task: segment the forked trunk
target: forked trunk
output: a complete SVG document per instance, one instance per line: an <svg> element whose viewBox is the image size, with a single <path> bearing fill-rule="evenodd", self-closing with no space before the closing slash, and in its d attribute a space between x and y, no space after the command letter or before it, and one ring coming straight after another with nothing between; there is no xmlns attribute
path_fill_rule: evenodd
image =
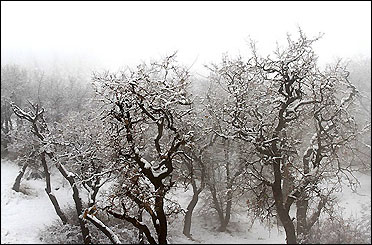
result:
<svg viewBox="0 0 372 245"><path fill-rule="evenodd" d="M285 230L286 234L286 239L288 244L296 244L297 242L295 227L292 220L289 215L289 209L284 208L283 198L283 194L281 186L281 180L282 182L280 167L280 163L277 159L277 162L273 164L274 175L275 179L274 183L272 185L272 189L275 202L275 206L279 217Z"/></svg>

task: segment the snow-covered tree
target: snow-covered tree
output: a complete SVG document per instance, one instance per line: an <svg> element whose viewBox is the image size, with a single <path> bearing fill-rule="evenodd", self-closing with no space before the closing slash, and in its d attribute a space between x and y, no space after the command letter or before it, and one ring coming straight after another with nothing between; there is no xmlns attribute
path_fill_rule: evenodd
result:
<svg viewBox="0 0 372 245"><path fill-rule="evenodd" d="M210 166L209 158L207 156L207 151L211 149L215 144L216 140L216 136L209 127L210 126L207 121L203 118L205 115L204 108L201 104L201 101L195 102L196 98L194 100L195 104L199 102L199 106L195 105L193 112L188 119L188 121L184 121L185 124L193 130L193 137L181 148L181 160L177 165L176 174L178 178L178 183L183 185L186 191L191 186L193 195L186 208L184 221L183 234L192 240L191 228L193 212L199 200L200 195L205 188L208 178L207 173Z"/></svg>
<svg viewBox="0 0 372 245"><path fill-rule="evenodd" d="M117 192L112 198L112 205L106 209L115 217L129 222L143 232L150 243L167 243L167 215L173 212L172 210L166 211L166 194L174 184L173 178L174 162L179 156L180 147L186 143L192 136L192 132L183 128L181 122L192 111L191 102L188 97L187 88L189 81L189 74L187 70L179 66L175 61L175 53L162 61L139 65L134 71L128 70L115 74L107 72L100 74L94 74L93 79L98 93L101 97L104 105L103 111L106 122L111 124L112 147L117 151L117 161L122 164L125 177L118 187ZM143 209L149 215L152 226L141 220L142 215L137 216ZM152 227L155 229L156 237L152 231Z"/></svg>
<svg viewBox="0 0 372 245"><path fill-rule="evenodd" d="M66 168L75 177L75 185L79 187L79 192L87 192L88 200L82 200L80 210L83 212L78 216L82 223L86 218L105 234L113 243L118 244L120 241L116 234L99 219L103 206L97 203L97 197L102 186L108 182L116 178L120 170L115 161L115 153L109 144L109 139L105 126L100 119L100 114L95 108L97 104L93 102L89 104L85 105L85 110L79 113L75 112L70 113L62 118L60 122L56 124L53 135L49 138L55 143L54 152L54 156L59 162L63 162Z"/></svg>
<svg viewBox="0 0 372 245"><path fill-rule="evenodd" d="M29 106L27 101L33 101L41 107L46 108L46 117L48 123L58 121L71 111L81 111L84 107L87 97L93 93L93 90L89 89L84 78L80 73L72 74L62 74L56 71L51 72L37 68L39 67L33 66L5 65L1 67L1 135L3 157L8 154L7 145L11 139L10 132L13 128L22 126L22 121L17 117L12 116L13 112L10 105L11 101L22 108Z"/></svg>
<svg viewBox="0 0 372 245"><path fill-rule="evenodd" d="M225 231L230 221L231 214L234 208L233 204L241 204L242 196L246 195L245 167L245 160L250 158L249 153L249 146L239 139L233 137L234 129L226 120L229 116L226 106L227 101L229 101L229 94L220 86L212 81L208 90L204 96L203 105L204 109L199 116L204 129L204 134L209 133L213 139L213 145L206 150L203 154L203 160L205 163L206 181L209 193L204 195L207 197L207 205L211 205L217 213L219 221L219 231Z"/></svg>
<svg viewBox="0 0 372 245"><path fill-rule="evenodd" d="M13 139L19 143L14 146L18 152L19 150L24 151L19 154L24 161L24 165L19 173L13 186L13 190L19 191L20 181L26 169L30 164L32 168L36 168L40 166L37 162L38 157L40 159L44 172L46 182L46 186L45 190L49 198L52 203L57 214L65 225L67 222L67 217L62 211L55 195L52 191L49 168L47 163L46 156L53 153L49 151L50 143L48 140L49 131L44 119L44 109L39 107L39 105L29 102L31 108L27 111L23 110L18 106L11 101L11 105L15 115L21 119L26 121L22 126L23 131L19 126L17 132L22 136L21 140L18 135Z"/></svg>
<svg viewBox="0 0 372 245"><path fill-rule="evenodd" d="M106 182L115 177L115 173L119 170L112 159L114 159L114 153L107 143L109 143L105 126L100 119L99 113L94 109L92 105L88 105L86 111L78 113L72 112L62 119L60 123L56 123L55 130L53 137L56 144L55 151L56 157L66 165L75 175L80 185L88 192L89 200L88 202L90 207L96 204L96 198L99 190Z"/></svg>
<svg viewBox="0 0 372 245"><path fill-rule="evenodd" d="M46 178L46 191L56 211L63 223L67 223L67 218L61 210L55 196L52 191L51 186L50 175L47 164L46 155L53 162L58 170L71 186L73 194L73 198L81 230L84 243L87 244L91 243L91 236L87 224L87 219L104 233L113 243L120 243L119 238L113 233L111 229L103 224L96 216L97 209L95 205L96 197L100 187L108 180L108 178L114 171L111 164L106 160L110 159L109 150L100 144L102 139L103 133L100 120L94 120L94 113L87 115L81 114L77 116L80 121L72 116L65 120L63 125L59 124L57 128L48 125L44 119L44 108L40 108L38 104L29 103L32 108L27 112L13 103L12 105L14 113L20 118L28 122L34 137L32 138L36 143L38 151L37 152L40 156ZM80 185L88 191L88 200L84 202L82 198ZM85 202L88 203L88 207L84 207Z"/></svg>
<svg viewBox="0 0 372 245"><path fill-rule="evenodd" d="M13 112L10 103L11 101L15 102L19 105L25 103L24 97L27 90L27 75L26 71L19 66L15 65L6 65L1 67L1 148L2 158L8 154L8 144L10 141L10 135L11 131L15 126L12 120L12 116ZM18 118L16 122L21 122Z"/></svg>
<svg viewBox="0 0 372 245"><path fill-rule="evenodd" d="M358 158L353 162L362 169L370 170L371 168L371 100L371 58L354 58L347 63L350 74L349 80L353 83L359 92L359 95L356 99L352 114L352 115L358 122L357 126L359 131L363 133L358 136L357 141L358 141L354 148L354 150L358 152Z"/></svg>
<svg viewBox="0 0 372 245"><path fill-rule="evenodd" d="M351 158L345 156L352 151L353 141L357 134L355 120L350 116L351 105L358 92L355 87L348 79L348 71L339 63L322 70L317 66L317 58L311 45L319 38L308 39L300 29L297 41L288 35L288 42L285 48L278 47L273 58L269 56L265 58L260 57L252 42L252 57L247 60L242 58L232 59L225 57L220 65L214 65L210 79L223 88L230 96L223 106L228 116L221 119L233 127L229 136L246 142L254 146L255 157L246 164L252 179L265 185L270 192L268 196L274 204L276 213L285 229L288 243L306 242L306 233L318 218L330 195L340 184L343 178L347 178L351 184L355 184L350 163ZM296 220L288 215L293 202L298 206ZM315 206L314 213L309 214L309 205ZM285 191L285 185L290 187Z"/></svg>

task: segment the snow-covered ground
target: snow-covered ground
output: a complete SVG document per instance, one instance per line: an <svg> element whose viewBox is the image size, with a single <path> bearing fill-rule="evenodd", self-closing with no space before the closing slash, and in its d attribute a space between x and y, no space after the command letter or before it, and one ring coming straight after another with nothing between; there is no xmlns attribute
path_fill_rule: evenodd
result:
<svg viewBox="0 0 372 245"><path fill-rule="evenodd" d="M367 204L371 204L371 171L367 174L356 173L357 178L361 184L354 193L350 188L344 187L342 192L338 193L337 196L339 200L339 204L344 208L344 216L348 217L352 216L358 218L356 217L360 217L360 211L366 208L365 205ZM371 210L368 211L371 212Z"/></svg>
<svg viewBox="0 0 372 245"><path fill-rule="evenodd" d="M40 230L58 220L58 217L44 189L45 187L45 180L29 180L23 179L21 183L21 190L28 193L28 196L22 193L16 192L11 189L20 168L15 164L2 159L1 162L1 244L12 243L42 243L39 236ZM57 190L53 190L57 197L57 199L62 208L72 201L71 195L68 188L60 188ZM52 182L52 187L57 189L59 183Z"/></svg>
<svg viewBox="0 0 372 245"><path fill-rule="evenodd" d="M285 243L285 234L283 229L275 227L269 230L257 221L252 225L251 218L247 216L244 212L238 214L233 212L226 232L221 232L217 231L218 225L217 217L200 214L200 210L202 203L200 200L194 210L192 221L191 233L194 241L187 238L182 234L183 224L183 216L179 217L178 222L172 222L169 226L169 233L172 234L170 241L171 243L200 244L198 243L207 244L207 243L214 244L256 244ZM183 192L182 190L178 190L176 195L179 203L183 209L186 209L188 203L191 199L192 195L191 191Z"/></svg>
<svg viewBox="0 0 372 245"><path fill-rule="evenodd" d="M1 160L1 244L18 243L43 243L40 233L47 226L56 222L60 222L44 190L45 186L44 180L29 180L23 179L21 185L21 189L29 194L18 193L12 190L11 188L20 168L15 164L5 160ZM251 226L251 220L244 214L233 214L228 228L229 232L220 232L216 231L216 225L213 225L213 218L198 214L199 204L198 204L194 213L191 233L195 240L193 241L182 235L182 216L170 222L169 229L170 236L169 241L173 243L240 243L244 244L257 243L285 243L285 234L282 228L273 227L270 231L257 221ZM350 189L344 188L343 192L339 194L341 204L345 209L345 214L357 216L362 208L362 204L371 203L371 175L359 174L358 176L359 180L362 184L357 193L353 193ZM62 208L72 203L71 192L68 184L63 184L62 178L53 178L52 187ZM182 208L186 208L187 204L191 197L191 192L178 191L176 196Z"/></svg>

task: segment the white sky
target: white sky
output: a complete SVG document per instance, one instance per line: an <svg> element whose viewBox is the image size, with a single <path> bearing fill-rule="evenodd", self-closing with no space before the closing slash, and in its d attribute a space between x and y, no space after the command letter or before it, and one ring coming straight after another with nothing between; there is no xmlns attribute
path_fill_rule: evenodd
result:
<svg viewBox="0 0 372 245"><path fill-rule="evenodd" d="M336 57L371 56L371 2L342 1L338 2L228 2L70 2L7 2L1 1L1 64L10 62L14 63L35 61L46 62L57 59L68 60L90 64L100 64L107 68L115 70L126 65L134 65L152 59L158 59L178 49L178 60L188 66L194 64L192 69L200 71L203 64L219 61L223 53L244 55L249 53L247 42L250 38L258 41L257 47L265 54L275 49L276 41L284 42L287 32L297 35L297 25L311 38L321 32L326 34L315 46L322 63L333 61Z"/></svg>

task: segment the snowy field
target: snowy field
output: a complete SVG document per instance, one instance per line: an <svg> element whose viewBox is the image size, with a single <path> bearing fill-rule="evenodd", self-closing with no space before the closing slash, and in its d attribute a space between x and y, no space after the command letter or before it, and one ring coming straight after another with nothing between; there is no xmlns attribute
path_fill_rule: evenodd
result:
<svg viewBox="0 0 372 245"><path fill-rule="evenodd" d="M1 244L30 243L43 243L40 233L45 227L54 223L58 218L44 190L45 186L44 180L29 180L23 179L21 185L21 190L29 194L18 193L12 190L11 187L20 168L17 165L5 160L1 160ZM285 243L285 235L282 228L273 227L270 231L257 222L255 222L250 230L251 220L244 214L233 214L227 232L217 232L212 218L208 219L198 214L198 209L200 205L198 204L193 217L192 234L195 241L188 240L182 233L182 217L172 221L169 226L169 242L174 243L240 243L244 244L259 243ZM371 176L367 174L359 174L358 177L361 185L357 193L353 193L350 189L346 188L339 195L341 205L345 208L345 215L351 215L358 216L363 204L371 203ZM52 186L59 202L62 208L72 202L71 193L67 184L63 185L62 179L58 178L52 178ZM191 197L191 193L187 192L180 192L176 195L182 207L185 208Z"/></svg>
<svg viewBox="0 0 372 245"><path fill-rule="evenodd" d="M44 190L45 186L45 180L31 180L22 179L21 186L21 191L28 193L28 195L16 192L11 189L15 179L20 169L17 165L7 161L1 160L1 243L42 243L39 237L39 231L45 227L52 224L58 217L56 216L55 211L47 195ZM72 202L71 194L68 188L60 188L54 191L62 208L71 201ZM52 187L57 188L56 183L52 181Z"/></svg>

